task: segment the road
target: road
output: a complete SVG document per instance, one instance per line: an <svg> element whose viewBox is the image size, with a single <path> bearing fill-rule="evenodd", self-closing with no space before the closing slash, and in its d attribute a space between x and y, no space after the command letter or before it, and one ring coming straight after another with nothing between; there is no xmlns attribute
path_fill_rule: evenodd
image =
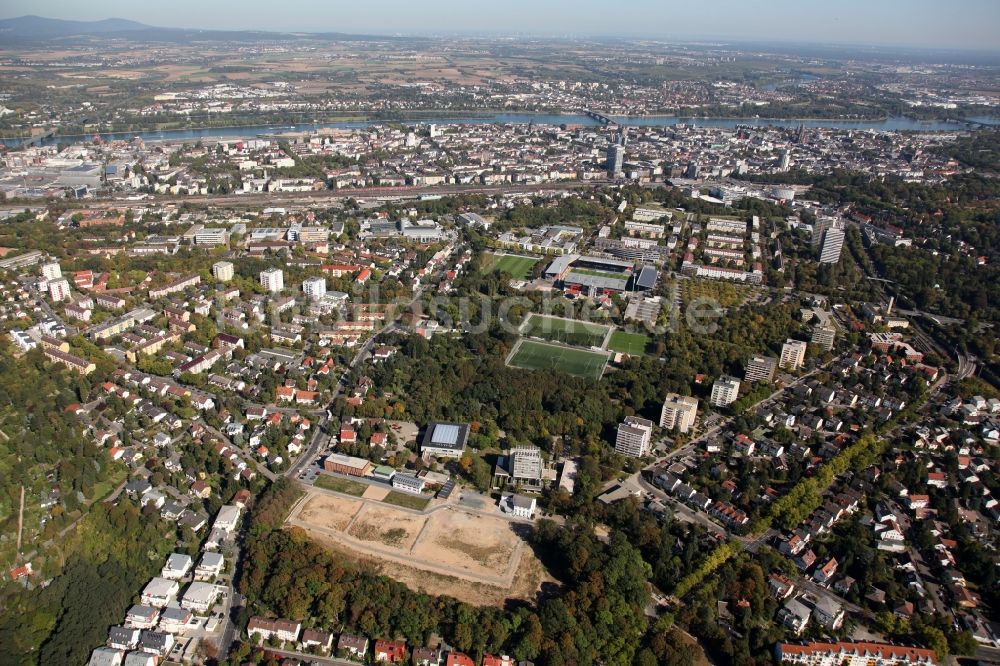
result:
<svg viewBox="0 0 1000 666"><path fill-rule="evenodd" d="M348 369L341 377L332 393L328 409L332 411L338 398L346 387L346 376L370 355L377 339L381 336L392 331L396 330L399 320L407 310L423 296L427 287L421 286L416 290L412 299L404 306L395 310L393 319L389 320L364 343L350 362ZM323 440L322 436L327 429L329 418L324 416L318 426L308 447L289 468L284 475L290 478L295 478L307 467L311 464L317 455Z"/></svg>
<svg viewBox="0 0 1000 666"><path fill-rule="evenodd" d="M325 657L289 650L285 650L274 648L265 648L266 655L275 655L282 658L289 658L293 660L300 660L304 663L309 663L324 666L358 666L358 662L338 658L333 656Z"/></svg>
<svg viewBox="0 0 1000 666"><path fill-rule="evenodd" d="M198 418L194 421L204 427L209 433L218 438L231 449L238 451L243 455L246 462L255 466L258 472L270 481L276 480L277 475L261 462L258 456L253 452L232 442L230 438L220 431L210 425L202 418Z"/></svg>

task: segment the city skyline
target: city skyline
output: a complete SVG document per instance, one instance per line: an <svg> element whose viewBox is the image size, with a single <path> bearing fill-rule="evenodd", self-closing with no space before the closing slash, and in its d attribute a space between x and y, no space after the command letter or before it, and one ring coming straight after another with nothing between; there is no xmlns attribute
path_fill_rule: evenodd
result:
<svg viewBox="0 0 1000 666"><path fill-rule="evenodd" d="M61 19L90 21L111 18L132 19L152 26L205 29L392 34L468 34L623 37L683 40L713 39L740 42L792 42L938 49L999 50L994 27L1000 23L1000 3L983 0L960 0L961 11L956 11L955 3L947 5L931 0L887 0L875 4L854 0L833 3L774 0L763 13L756 7L730 0L721 0L708 9L673 1L634 0L625 10L609 11L602 2L554 0L541 7L523 0L514 0L501 6L472 6L444 0L433 0L416 6L396 0L381 0L356 10L311 0L291 0L277 16L268 5L255 1L241 4L237 11L230 6L179 0L167 6L138 5L117 0L99 0L84 4L55 0L44 1L10 0L0 11L0 18L35 15Z"/></svg>

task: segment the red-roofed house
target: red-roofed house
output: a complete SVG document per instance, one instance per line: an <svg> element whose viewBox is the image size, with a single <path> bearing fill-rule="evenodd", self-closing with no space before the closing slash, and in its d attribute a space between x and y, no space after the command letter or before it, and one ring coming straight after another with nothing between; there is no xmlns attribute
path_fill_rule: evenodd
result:
<svg viewBox="0 0 1000 666"><path fill-rule="evenodd" d="M446 666L476 666L475 662L468 656L460 652L450 652L447 657L446 662Z"/></svg>
<svg viewBox="0 0 1000 666"><path fill-rule="evenodd" d="M406 652L405 641L392 641L379 639L375 641L374 650L374 657L376 662L401 663L405 660Z"/></svg>

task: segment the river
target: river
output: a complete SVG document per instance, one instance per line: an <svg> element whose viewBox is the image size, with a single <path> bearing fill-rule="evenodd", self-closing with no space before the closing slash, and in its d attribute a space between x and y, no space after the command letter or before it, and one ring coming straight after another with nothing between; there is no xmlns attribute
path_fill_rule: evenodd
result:
<svg viewBox="0 0 1000 666"><path fill-rule="evenodd" d="M599 127L600 122L584 114L494 113L475 116L463 117L352 121L325 123L282 124L230 127L197 128L155 131L99 133L104 140L126 140L138 137L146 141L180 141L206 139L243 139L291 131L306 132L329 128L354 129L389 123L452 125L463 124L525 124L532 122L538 125L577 125ZM732 129L739 125L771 126L788 128L802 125L809 128L897 131L952 131L970 129L966 123L951 121L922 121L904 117L892 117L879 121L860 121L809 119L719 118L696 118L666 115L660 116L625 117L611 116L615 121L627 126L642 127L662 127L682 124L703 127ZM92 135L57 135L44 141L43 145L89 139ZM969 120L991 124L998 122L991 118L973 118ZM5 145L17 145L24 139L1 139Z"/></svg>

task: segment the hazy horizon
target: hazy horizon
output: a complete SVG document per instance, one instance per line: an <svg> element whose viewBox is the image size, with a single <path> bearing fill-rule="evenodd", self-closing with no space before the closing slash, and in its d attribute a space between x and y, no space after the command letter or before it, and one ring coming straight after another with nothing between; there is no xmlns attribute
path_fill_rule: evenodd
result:
<svg viewBox="0 0 1000 666"><path fill-rule="evenodd" d="M770 0L765 9L734 0L717 0L708 8L670 0L632 0L625 8L587 0L550 0L544 3L510 0L502 6L488 5L477 6L448 0L427 0L418 4L394 0L377 0L363 6L317 0L286 0L277 14L273 4L249 0L235 7L189 0L176 0L168 6L145 5L119 0L93 0L87 4L62 0L8 0L0 10L0 19L34 14L48 18L91 21L112 18L133 20L153 26L200 29L431 35L464 34L646 38L686 41L709 40L752 42L814 43L953 50L1000 50L996 29L1000 22L1000 3L996 0L956 0L948 4L933 0L839 0L830 3L813 0Z"/></svg>

